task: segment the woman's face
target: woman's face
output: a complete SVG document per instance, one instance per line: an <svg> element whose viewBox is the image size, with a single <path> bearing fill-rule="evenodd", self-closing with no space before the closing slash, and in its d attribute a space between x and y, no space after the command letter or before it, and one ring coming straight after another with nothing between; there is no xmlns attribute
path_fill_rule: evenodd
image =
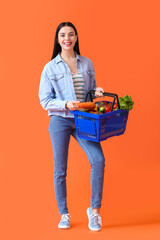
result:
<svg viewBox="0 0 160 240"><path fill-rule="evenodd" d="M58 38L57 41L60 45L63 50L69 50L73 49L75 44L77 40L77 37L73 28L69 26L65 26L61 28L58 34Z"/></svg>

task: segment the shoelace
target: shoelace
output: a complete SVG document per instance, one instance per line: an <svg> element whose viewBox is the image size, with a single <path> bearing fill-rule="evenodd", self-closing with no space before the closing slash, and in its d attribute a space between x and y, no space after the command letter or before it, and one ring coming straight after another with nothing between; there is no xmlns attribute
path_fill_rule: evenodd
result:
<svg viewBox="0 0 160 240"><path fill-rule="evenodd" d="M91 220L93 217L93 225L98 225L98 224L102 225L102 221L100 215L98 214L91 214L90 216Z"/></svg>
<svg viewBox="0 0 160 240"><path fill-rule="evenodd" d="M69 215L70 217L72 216L68 213L69 214L63 214L62 217L62 221L64 222L69 220Z"/></svg>

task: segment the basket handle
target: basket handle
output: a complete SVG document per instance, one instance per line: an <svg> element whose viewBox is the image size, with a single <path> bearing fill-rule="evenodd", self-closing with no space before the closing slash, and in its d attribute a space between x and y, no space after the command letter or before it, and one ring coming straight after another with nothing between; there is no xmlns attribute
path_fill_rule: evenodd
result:
<svg viewBox="0 0 160 240"><path fill-rule="evenodd" d="M120 109L119 100L118 95L113 93L104 92L103 95L103 96L107 96L115 98L114 99L112 103L111 111L113 111L113 107L115 103L115 102L117 99L118 109ZM86 103L88 99L88 95L89 97L91 102L93 102L93 98L92 95L93 93L94 95L96 90L90 90L87 94L85 100Z"/></svg>

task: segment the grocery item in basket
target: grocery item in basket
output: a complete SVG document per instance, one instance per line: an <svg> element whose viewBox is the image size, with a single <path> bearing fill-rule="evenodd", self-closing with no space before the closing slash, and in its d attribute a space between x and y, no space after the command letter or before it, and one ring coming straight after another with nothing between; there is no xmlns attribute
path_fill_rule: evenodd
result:
<svg viewBox="0 0 160 240"><path fill-rule="evenodd" d="M101 107L99 108L99 112L100 112L104 113L105 111L105 107Z"/></svg>
<svg viewBox="0 0 160 240"><path fill-rule="evenodd" d="M99 102L95 102L95 103L98 108L103 107L105 107L107 103L105 102L107 101L97 101Z"/></svg>
<svg viewBox="0 0 160 240"><path fill-rule="evenodd" d="M89 110L93 110L96 106L94 102L83 102L79 103L74 104L80 108L88 109Z"/></svg>
<svg viewBox="0 0 160 240"><path fill-rule="evenodd" d="M127 110L132 110L133 108L134 102L132 101L132 97L127 95L123 96L125 97L120 97L119 100L120 105L120 109Z"/></svg>
<svg viewBox="0 0 160 240"><path fill-rule="evenodd" d="M76 109L81 112L85 112L94 114L98 114L99 115L104 113L100 112L94 108L95 109L91 110L83 108L78 108L80 109Z"/></svg>

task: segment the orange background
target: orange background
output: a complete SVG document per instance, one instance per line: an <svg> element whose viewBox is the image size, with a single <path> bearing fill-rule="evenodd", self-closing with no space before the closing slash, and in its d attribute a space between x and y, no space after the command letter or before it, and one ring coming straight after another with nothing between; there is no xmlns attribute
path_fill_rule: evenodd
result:
<svg viewBox="0 0 160 240"><path fill-rule="evenodd" d="M60 238L66 236L63 232L57 232L57 226L59 219L53 184L53 160L52 149L48 129L49 119L47 111L43 110L39 101L38 94L41 71L52 55L55 31L59 23L63 21L71 21L78 30L81 54L90 58L94 64L98 86L102 87L109 92L115 92L120 96L131 95L135 103L134 108L130 113L125 134L121 136L108 139L102 145L106 159L106 164L101 214L104 228L133 224L153 223L160 221L160 144L160 106L159 101L160 79L160 6L158 0L146 1L109 1L101 0L97 3L92 1L55 1L51 0L41 1L24 1L16 0L3 2L0 15L1 28L0 61L0 68L1 138L0 148L1 212L1 234L4 234L3 239L30 239L49 240L56 236ZM90 203L90 167L87 157L75 140L71 138L69 153L67 184L69 210L73 224L73 235L67 238L86 237L85 233L77 236L78 228L84 228L88 234L86 210ZM93 235L87 235L87 239L93 239Z"/></svg>

